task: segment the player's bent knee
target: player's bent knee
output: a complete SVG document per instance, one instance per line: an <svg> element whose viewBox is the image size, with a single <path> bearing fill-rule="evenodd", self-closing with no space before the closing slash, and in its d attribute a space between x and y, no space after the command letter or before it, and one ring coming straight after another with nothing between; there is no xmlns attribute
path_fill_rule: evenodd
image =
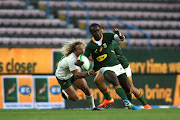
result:
<svg viewBox="0 0 180 120"><path fill-rule="evenodd" d="M75 97L71 100L75 101L79 100L79 97L77 96Z"/></svg>
<svg viewBox="0 0 180 120"><path fill-rule="evenodd" d="M73 101L75 101L79 100L79 96L77 95L69 95L69 99Z"/></svg>
<svg viewBox="0 0 180 120"><path fill-rule="evenodd" d="M80 100L79 99L79 97L75 97L74 101Z"/></svg>

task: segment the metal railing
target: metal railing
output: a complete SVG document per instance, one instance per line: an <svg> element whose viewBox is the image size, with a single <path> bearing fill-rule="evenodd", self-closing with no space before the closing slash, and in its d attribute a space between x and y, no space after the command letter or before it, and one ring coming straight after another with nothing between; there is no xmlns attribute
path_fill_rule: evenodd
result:
<svg viewBox="0 0 180 120"><path fill-rule="evenodd" d="M49 0L46 0L46 18L49 19L49 10L50 12L49 7Z"/></svg>
<svg viewBox="0 0 180 120"><path fill-rule="evenodd" d="M29 0L26 0L26 9L29 9Z"/></svg>
<svg viewBox="0 0 180 120"><path fill-rule="evenodd" d="M125 25L127 28L127 37L126 35L127 41L127 47L129 50L130 46L130 28L138 31L142 33L147 36L148 44L147 45L147 49L150 50L150 34L149 34L146 32L145 32L142 30L134 26L130 25L123 21L117 18L112 16L108 16L107 21L107 27L106 25L108 32L110 28L110 23L109 22L110 20L114 20L120 23Z"/></svg>

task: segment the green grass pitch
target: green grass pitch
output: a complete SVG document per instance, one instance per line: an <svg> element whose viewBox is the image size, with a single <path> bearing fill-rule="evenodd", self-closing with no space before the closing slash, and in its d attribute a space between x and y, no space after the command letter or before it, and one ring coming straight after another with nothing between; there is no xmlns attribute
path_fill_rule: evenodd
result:
<svg viewBox="0 0 180 120"><path fill-rule="evenodd" d="M100 111L93 111L80 109L76 109L48 110L0 110L0 120L180 120L180 109L178 108L173 108L169 109L158 109L146 110L136 111L124 109L103 109Z"/></svg>

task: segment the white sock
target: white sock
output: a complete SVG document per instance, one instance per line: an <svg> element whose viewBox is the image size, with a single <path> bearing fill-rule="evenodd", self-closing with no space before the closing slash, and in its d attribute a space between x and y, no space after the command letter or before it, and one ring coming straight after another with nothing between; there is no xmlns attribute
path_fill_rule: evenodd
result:
<svg viewBox="0 0 180 120"><path fill-rule="evenodd" d="M95 106L93 94L92 94L89 96L86 95L86 100L89 104L91 109L95 108Z"/></svg>

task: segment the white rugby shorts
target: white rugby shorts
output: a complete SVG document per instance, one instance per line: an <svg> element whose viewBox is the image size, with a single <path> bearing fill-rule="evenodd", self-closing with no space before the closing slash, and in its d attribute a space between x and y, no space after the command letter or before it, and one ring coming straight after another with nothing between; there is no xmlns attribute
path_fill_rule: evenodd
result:
<svg viewBox="0 0 180 120"><path fill-rule="evenodd" d="M125 71L127 76L128 77L132 76L132 74L131 70L130 65L126 68L125 67Z"/></svg>
<svg viewBox="0 0 180 120"><path fill-rule="evenodd" d="M111 67L104 67L100 68L100 71L103 76L105 72L105 71L109 70L112 71L118 76L124 73L126 73L124 68L123 68L121 64L116 65Z"/></svg>

